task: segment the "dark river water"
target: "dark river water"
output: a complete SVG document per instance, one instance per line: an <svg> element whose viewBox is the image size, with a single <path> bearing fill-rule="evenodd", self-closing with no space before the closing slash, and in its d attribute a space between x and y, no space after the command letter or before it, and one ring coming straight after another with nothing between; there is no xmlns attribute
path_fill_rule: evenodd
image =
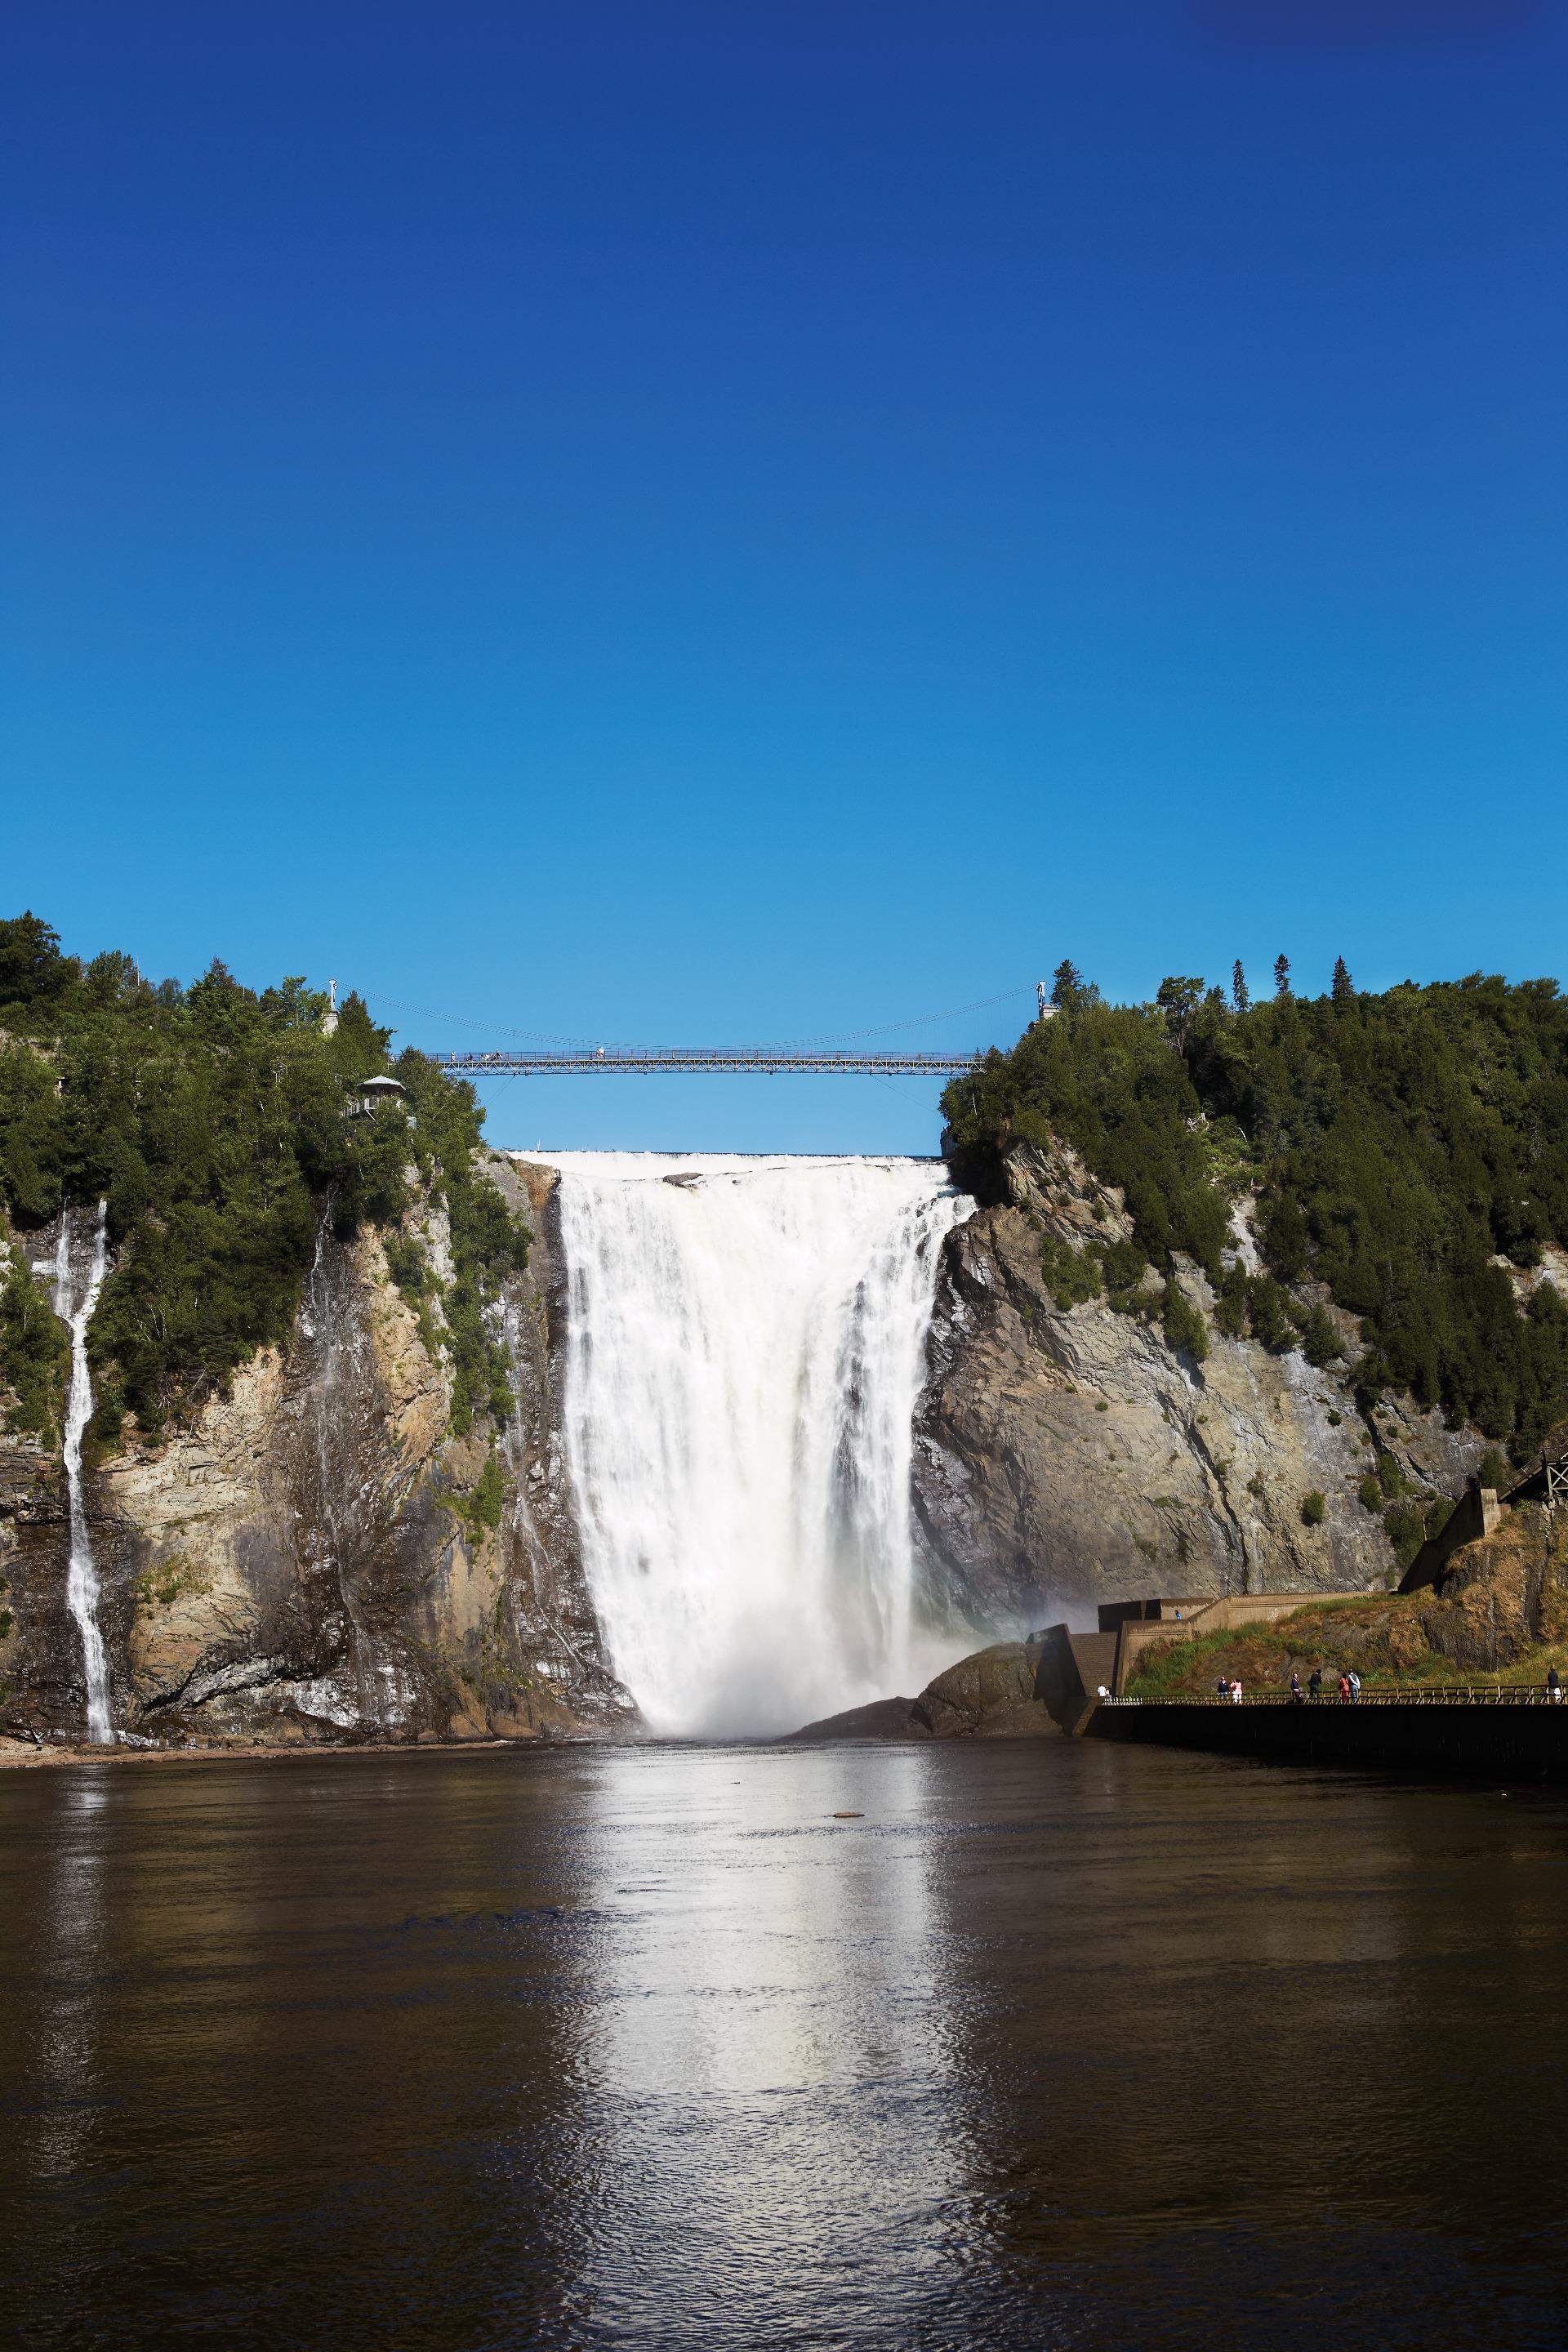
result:
<svg viewBox="0 0 1568 2352"><path fill-rule="evenodd" d="M901 1748L574 1750L92 1767L0 1774L0 2341L30 2347L1558 2347L1568 2339L1568 1798L1428 1789L1154 1751L1034 1743Z"/></svg>

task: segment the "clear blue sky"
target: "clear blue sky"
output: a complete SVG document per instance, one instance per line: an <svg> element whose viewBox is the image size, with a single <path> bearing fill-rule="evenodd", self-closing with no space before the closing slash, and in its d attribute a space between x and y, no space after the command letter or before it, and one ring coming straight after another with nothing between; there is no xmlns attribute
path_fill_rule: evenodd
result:
<svg viewBox="0 0 1568 2352"><path fill-rule="evenodd" d="M1498 0L417 0L30 2L5 34L4 467L3 911L31 903L80 951L123 945L154 975L192 976L218 953L249 982L294 971L358 984L413 1043L485 1046L512 1028L594 1039L719 1044L849 1032L1016 989L1008 1003L910 1033L931 1046L1016 1034L1035 978L1068 953L1114 995L1289 951L1305 989L1343 951L1358 982L1563 968L1568 193L1563 176L1564 8ZM935 1089L918 1083L626 1079L495 1088L489 1129L498 1142L931 1150Z"/></svg>

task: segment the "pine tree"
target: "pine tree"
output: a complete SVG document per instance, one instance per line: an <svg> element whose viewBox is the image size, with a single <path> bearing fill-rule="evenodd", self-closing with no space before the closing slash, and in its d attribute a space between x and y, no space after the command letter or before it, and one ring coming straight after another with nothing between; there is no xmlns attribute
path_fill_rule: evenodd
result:
<svg viewBox="0 0 1568 2352"><path fill-rule="evenodd" d="M1275 992L1277 997L1283 999L1291 996L1290 977L1290 966L1289 958L1282 953L1276 958L1274 968Z"/></svg>
<svg viewBox="0 0 1568 2352"><path fill-rule="evenodd" d="M1233 962L1232 987L1232 999L1234 1009L1238 1015L1247 1013L1250 1007L1250 998L1242 961L1238 959Z"/></svg>
<svg viewBox="0 0 1568 2352"><path fill-rule="evenodd" d="M1065 958L1056 969L1050 1000L1054 1006L1062 1011L1074 1009L1083 1001L1085 986L1081 973L1070 960Z"/></svg>
<svg viewBox="0 0 1568 2352"><path fill-rule="evenodd" d="M1355 993L1352 981L1344 960L1342 956L1335 959L1331 991L1332 1001L1337 1004L1346 1004L1352 1001Z"/></svg>

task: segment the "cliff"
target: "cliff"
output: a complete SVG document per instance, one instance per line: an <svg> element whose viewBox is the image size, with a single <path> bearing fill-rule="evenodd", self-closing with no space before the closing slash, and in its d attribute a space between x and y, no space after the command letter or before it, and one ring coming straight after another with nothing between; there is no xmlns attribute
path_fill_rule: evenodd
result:
<svg viewBox="0 0 1568 2352"><path fill-rule="evenodd" d="M1174 1275L1189 1318L1201 1318L1206 1354L1173 1341L1156 1311L1157 1278L1113 1304L1106 1291L1068 1304L1079 1254L1131 1239L1132 1226L1121 1191L1099 1181L1061 1144L1015 1146L1003 1163L1004 1199L952 1231L945 1244L930 1343L930 1378L916 1419L913 1479L923 1578L932 1615L994 1631L1040 1623L1065 1610L1084 1616L1098 1600L1150 1592L1199 1594L1296 1589L1333 1592L1386 1585L1395 1563L1381 1516L1360 1494L1379 1462L1388 1481L1419 1497L1453 1496L1479 1460L1480 1442L1393 1395L1364 1419L1343 1374L1311 1367L1298 1346L1280 1352L1218 1329L1212 1286L1191 1260L1177 1256ZM1238 1218L1227 1257L1245 1263L1253 1248L1246 1218Z"/></svg>
<svg viewBox="0 0 1568 2352"><path fill-rule="evenodd" d="M631 1704L606 1667L574 1531L561 1440L557 1362L563 1290L553 1219L554 1172L485 1153L481 1168L534 1233L526 1272L508 1272L489 1317L511 1356L512 1411L493 1435L484 1416L454 1415L453 1356L438 1305L411 1303L391 1277L387 1246L416 1244L438 1280L451 1272L447 1212L421 1195L385 1238L367 1223L350 1242L335 1240L324 1218L288 1343L260 1349L164 1444L128 1441L88 1465L86 1493L118 1727L133 1738L161 1742L415 1740L614 1733L636 1721ZM66 1602L69 1518L58 1451L33 1435L0 1437L0 1725L14 1735L79 1738L84 1704L79 1638ZM41 1259L55 1238L47 1229L28 1235L29 1255Z"/></svg>

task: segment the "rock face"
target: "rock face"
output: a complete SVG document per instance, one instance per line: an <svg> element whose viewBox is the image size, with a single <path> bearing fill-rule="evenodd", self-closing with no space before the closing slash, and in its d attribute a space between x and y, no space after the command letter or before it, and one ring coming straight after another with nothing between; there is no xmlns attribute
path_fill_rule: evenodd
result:
<svg viewBox="0 0 1568 2352"><path fill-rule="evenodd" d="M908 1737L942 1738L970 1737L998 1738L1059 1736L1059 1727L1036 1693L1040 1644L1034 1641L995 1643L963 1660L932 1679L909 1711Z"/></svg>
<svg viewBox="0 0 1568 2352"><path fill-rule="evenodd" d="M1357 1591L1386 1583L1394 1559L1379 1517L1357 1498L1378 1450L1392 1453L1415 1486L1455 1495L1480 1455L1480 1443L1411 1409L1380 1408L1374 1431L1364 1424L1344 1378L1214 1330L1202 1365L1167 1344L1160 1322L1114 1309L1104 1297L1063 1307L1052 1294L1041 1260L1054 1244L1126 1239L1131 1229L1119 1192L1100 1187L1069 1151L1019 1149L1005 1165L1009 1198L954 1229L946 1241L930 1343L931 1375L917 1414L913 1478L922 1570L931 1615L994 1633L1068 1613L1083 1623L1100 1599L1285 1590ZM1208 1313L1214 1299L1203 1274L1188 1266L1180 1278L1190 1301ZM1301 1505L1314 1492L1325 1498L1321 1523L1304 1523ZM1238 1219L1237 1254L1247 1257L1251 1236Z"/></svg>
<svg viewBox="0 0 1568 2352"><path fill-rule="evenodd" d="M86 1507L100 1574L117 1728L145 1739L337 1740L555 1736L629 1728L636 1713L606 1665L576 1543L561 1442L557 1361L563 1289L553 1217L554 1172L490 1155L487 1171L535 1232L528 1273L508 1280L498 1311L514 1362L515 1410L496 1447L501 1486L499 1523L474 1498L490 1451L487 1434L452 1435L446 1353L392 1283L379 1238L368 1232L342 1245L324 1227L288 1349L261 1351L189 1429L156 1449L130 1445L89 1471ZM79 1637L66 1607L68 1513L58 1458L31 1440L0 1439L0 1573L7 1581L0 1642L1 1721L14 1732L80 1737L84 1708ZM436 1273L450 1272L445 1214L436 1208L415 1222Z"/></svg>

